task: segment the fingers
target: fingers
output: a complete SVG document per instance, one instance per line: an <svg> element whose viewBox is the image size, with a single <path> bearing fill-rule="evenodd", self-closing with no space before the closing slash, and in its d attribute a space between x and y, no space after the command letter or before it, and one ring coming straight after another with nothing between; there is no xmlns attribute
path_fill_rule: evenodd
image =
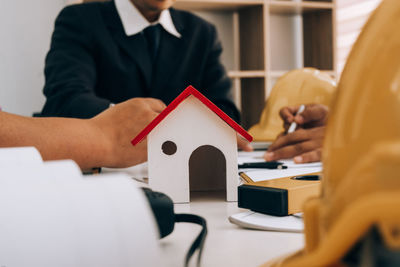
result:
<svg viewBox="0 0 400 267"><path fill-rule="evenodd" d="M291 106L293 107L285 107L281 109L279 113L280 115L280 116L284 122L285 123L289 123L289 124L293 122L294 118L295 115L299 107L295 107Z"/></svg>
<svg viewBox="0 0 400 267"><path fill-rule="evenodd" d="M319 104L309 104L305 106L305 110L300 114L296 115L296 114L300 106L291 106L282 108L279 113L284 123L285 131L293 121L304 128L309 128L314 127L321 126L325 125L329 110L327 106Z"/></svg>
<svg viewBox="0 0 400 267"><path fill-rule="evenodd" d="M301 129L290 134L280 136L269 148L267 152L263 157L268 161L278 160L281 159L292 158L321 148L324 134L324 127L318 127L310 129ZM300 160L309 160L308 158L314 155L305 155L305 159L297 159ZM311 160L314 160L315 157L310 159Z"/></svg>
<svg viewBox="0 0 400 267"><path fill-rule="evenodd" d="M253 149L249 142L241 137L242 136L237 135L237 140L238 148L246 152L250 152L254 150Z"/></svg>
<svg viewBox="0 0 400 267"><path fill-rule="evenodd" d="M286 146L271 152L267 152L264 157L267 161L272 161L282 159L286 159L295 157L314 150L320 148L320 142L313 140L309 140L311 141L307 141Z"/></svg>
<svg viewBox="0 0 400 267"><path fill-rule="evenodd" d="M289 106L281 109L279 113L283 121L283 126L285 130L286 133L292 122L295 121L296 114L298 111L300 107L301 106Z"/></svg>
<svg viewBox="0 0 400 267"><path fill-rule="evenodd" d="M305 141L314 138L312 137L316 138L319 134L315 132L316 131L301 129L289 134L280 135L274 142L274 143L269 146L268 151L272 152L273 151L288 145L297 143Z"/></svg>
<svg viewBox="0 0 400 267"><path fill-rule="evenodd" d="M128 100L112 106L115 113L116 112L124 112L130 116L131 116L131 112L135 113L142 112L147 112L152 111L150 112L158 113L162 112L165 108L166 106L161 100L153 98L133 98Z"/></svg>
<svg viewBox="0 0 400 267"><path fill-rule="evenodd" d="M295 116L294 119L295 122L300 125L309 124L313 124L310 126L314 127L317 126L321 126L325 124L328 113L329 110L327 106L319 104L310 104L306 105L305 110L300 114Z"/></svg>
<svg viewBox="0 0 400 267"><path fill-rule="evenodd" d="M150 107L150 108L159 113L163 111L166 107L166 106L161 100L153 98L145 98L145 99Z"/></svg>
<svg viewBox="0 0 400 267"><path fill-rule="evenodd" d="M306 163L317 162L321 160L322 149L320 148L319 148L312 151L304 153L298 156L294 157L294 159L293 159L295 163Z"/></svg>

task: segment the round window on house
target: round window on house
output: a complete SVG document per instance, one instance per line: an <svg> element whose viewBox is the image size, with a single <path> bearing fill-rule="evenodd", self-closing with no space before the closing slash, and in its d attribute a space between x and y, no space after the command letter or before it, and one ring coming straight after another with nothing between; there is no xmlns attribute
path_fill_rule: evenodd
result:
<svg viewBox="0 0 400 267"><path fill-rule="evenodd" d="M167 155L172 155L176 153L177 149L177 147L175 143L171 141L167 141L162 144L162 149L163 153L165 153Z"/></svg>

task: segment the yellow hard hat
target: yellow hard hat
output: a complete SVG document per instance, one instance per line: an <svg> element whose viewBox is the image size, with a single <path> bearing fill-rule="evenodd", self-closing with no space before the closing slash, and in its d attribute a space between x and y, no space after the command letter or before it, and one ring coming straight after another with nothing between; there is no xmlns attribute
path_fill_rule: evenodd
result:
<svg viewBox="0 0 400 267"><path fill-rule="evenodd" d="M261 116L260 122L252 127L249 132L254 138L255 141L273 141L283 130L283 123L279 115L280 109L286 106L294 106L311 103L317 103L329 105L336 86L335 80L327 74L312 68L305 68L291 71L280 78L272 89L272 90Z"/></svg>
<svg viewBox="0 0 400 267"><path fill-rule="evenodd" d="M400 0L385 0L370 18L352 51L341 79L331 110L323 151L323 165L322 194L320 198L307 201L304 208L306 244L305 249L290 256L269 262L263 266L339 266L351 250L353 254L357 243L362 244L364 239L374 233L379 239L371 239L373 244L379 242L386 252L396 257L386 258L387 262L382 265L393 264L392 260L399 264L400 250L400 81ZM371 267L377 265L377 261L369 263ZM375 253L376 249L369 252Z"/></svg>

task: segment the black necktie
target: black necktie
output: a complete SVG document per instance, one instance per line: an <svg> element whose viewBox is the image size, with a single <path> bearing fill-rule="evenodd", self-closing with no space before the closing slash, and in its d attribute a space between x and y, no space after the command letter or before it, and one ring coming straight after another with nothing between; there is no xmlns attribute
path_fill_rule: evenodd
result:
<svg viewBox="0 0 400 267"><path fill-rule="evenodd" d="M157 55L157 54L160 42L161 34L161 27L163 27L159 24L155 24L157 25L152 25L144 29L144 35L148 44L150 55L153 63Z"/></svg>

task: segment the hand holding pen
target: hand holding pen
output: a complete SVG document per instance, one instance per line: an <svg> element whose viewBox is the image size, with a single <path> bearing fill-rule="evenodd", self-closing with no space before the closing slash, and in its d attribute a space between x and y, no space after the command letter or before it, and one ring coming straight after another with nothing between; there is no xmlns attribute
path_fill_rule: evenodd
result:
<svg viewBox="0 0 400 267"><path fill-rule="evenodd" d="M296 130L297 126L297 121L301 120L302 116L301 118L301 114L305 109L305 105L301 105L298 109L295 116L292 121L288 129L287 128L287 133L292 133ZM297 120L296 122L296 118L297 116Z"/></svg>
<svg viewBox="0 0 400 267"><path fill-rule="evenodd" d="M306 104L308 105L303 105L292 107L285 107L280 110L280 116L284 123L285 132L290 133L294 131L299 128L308 129L317 127L321 126L325 126L329 110L327 106L322 105L318 104ZM289 131L291 127L295 122L296 126L293 131Z"/></svg>
<svg viewBox="0 0 400 267"><path fill-rule="evenodd" d="M280 160L280 159L293 158L296 163L302 163L320 161L322 144L328 112L328 108L326 106L318 104L309 104L300 109L300 106L294 107L286 107L281 109L280 115L284 123L285 132L279 135L272 145L269 148L264 157L267 161ZM299 112L302 108L304 112ZM294 131L293 128L297 128Z"/></svg>

